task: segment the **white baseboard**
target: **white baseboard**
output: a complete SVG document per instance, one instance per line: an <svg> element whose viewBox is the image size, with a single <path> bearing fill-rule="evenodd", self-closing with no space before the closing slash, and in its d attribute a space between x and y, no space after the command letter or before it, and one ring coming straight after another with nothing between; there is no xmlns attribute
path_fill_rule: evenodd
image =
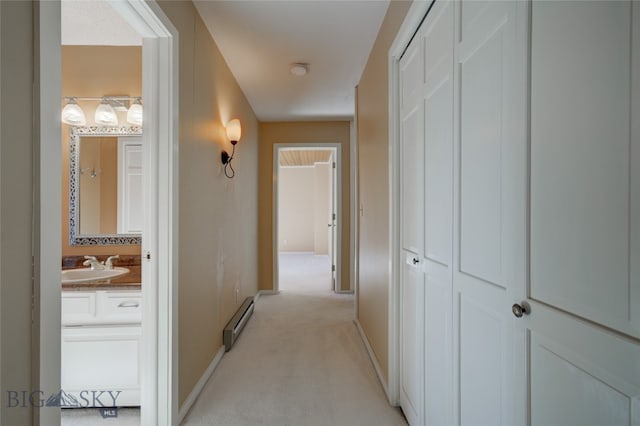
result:
<svg viewBox="0 0 640 426"><path fill-rule="evenodd" d="M340 294L354 294L354 291L352 290L336 290L335 293Z"/></svg>
<svg viewBox="0 0 640 426"><path fill-rule="evenodd" d="M392 400L387 383L383 375L378 361L373 350L363 329L357 317L354 322L359 332L361 338L364 344L373 365L379 380L390 403L392 402Z"/></svg>
<svg viewBox="0 0 640 426"><path fill-rule="evenodd" d="M184 419L204 387L206 383L220 362L225 352L225 347L222 346L195 386L184 402L178 413L178 424L182 423Z"/></svg>
<svg viewBox="0 0 640 426"><path fill-rule="evenodd" d="M268 295L275 295L279 294L279 291L269 290L259 290L254 297L254 303L256 303L259 299L261 296Z"/></svg>

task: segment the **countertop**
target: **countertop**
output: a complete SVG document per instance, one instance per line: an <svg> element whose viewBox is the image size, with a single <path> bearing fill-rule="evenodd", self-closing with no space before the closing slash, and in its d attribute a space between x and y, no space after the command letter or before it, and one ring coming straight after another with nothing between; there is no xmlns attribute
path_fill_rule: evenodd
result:
<svg viewBox="0 0 640 426"><path fill-rule="evenodd" d="M130 272L123 276L115 279L88 283L62 284L62 290L66 291L117 290L141 290L141 273L140 256L122 256L114 262L116 266L128 268ZM65 256L62 262L62 270L69 269L83 268L82 262L85 260L83 256ZM106 260L107 256L96 256L98 260L102 261Z"/></svg>

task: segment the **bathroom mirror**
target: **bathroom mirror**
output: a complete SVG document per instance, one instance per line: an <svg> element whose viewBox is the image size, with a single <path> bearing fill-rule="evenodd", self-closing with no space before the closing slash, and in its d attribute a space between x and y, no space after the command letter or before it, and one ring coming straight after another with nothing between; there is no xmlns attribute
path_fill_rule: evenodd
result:
<svg viewBox="0 0 640 426"><path fill-rule="evenodd" d="M73 246L141 244L142 215L142 146L141 141L142 129L138 127L90 127L70 127L69 188L69 242Z"/></svg>

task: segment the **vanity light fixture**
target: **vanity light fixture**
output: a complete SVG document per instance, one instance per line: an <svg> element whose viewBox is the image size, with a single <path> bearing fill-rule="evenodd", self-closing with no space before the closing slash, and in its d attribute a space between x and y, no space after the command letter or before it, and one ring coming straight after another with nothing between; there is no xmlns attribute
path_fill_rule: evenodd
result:
<svg viewBox="0 0 640 426"><path fill-rule="evenodd" d="M235 153L235 147L239 140L241 136L241 124L239 119L233 119L227 123L226 130L227 136L232 144L233 150L230 156L224 149L221 153L221 160L224 167L224 173L227 178L233 178L235 174L234 168L230 165ZM230 174L228 170L228 169L230 169Z"/></svg>
<svg viewBox="0 0 640 426"><path fill-rule="evenodd" d="M75 96L70 98L66 98L69 100L62 111L62 122L66 124L77 126L84 126L86 123L86 118L84 112L77 103Z"/></svg>
<svg viewBox="0 0 640 426"><path fill-rule="evenodd" d="M68 97L63 97L67 102L62 111L62 122L74 126L82 126L86 125L86 120L85 113L77 102L78 100L87 101L101 101L95 111L94 119L96 124L107 126L118 126L118 120L117 111L127 112L127 121L132 125L142 126L143 109L141 97L119 96L87 97Z"/></svg>

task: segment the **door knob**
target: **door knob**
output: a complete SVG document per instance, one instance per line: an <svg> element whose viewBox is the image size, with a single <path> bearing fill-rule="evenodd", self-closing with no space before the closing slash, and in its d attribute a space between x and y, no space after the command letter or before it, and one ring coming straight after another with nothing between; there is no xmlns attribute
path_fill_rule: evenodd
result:
<svg viewBox="0 0 640 426"><path fill-rule="evenodd" d="M517 304L517 303L512 305L512 311L515 317L520 318L524 315L529 315L530 311L527 304L523 302L522 304Z"/></svg>
<svg viewBox="0 0 640 426"><path fill-rule="evenodd" d="M412 261L414 265L417 265L419 262L419 260L416 256Z"/></svg>

